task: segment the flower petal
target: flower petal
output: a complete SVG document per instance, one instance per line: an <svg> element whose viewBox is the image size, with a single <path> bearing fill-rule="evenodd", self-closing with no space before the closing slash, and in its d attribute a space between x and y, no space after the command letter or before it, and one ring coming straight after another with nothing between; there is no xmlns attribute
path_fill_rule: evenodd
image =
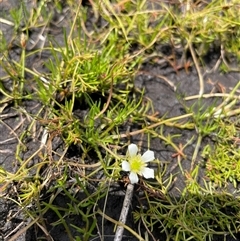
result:
<svg viewBox="0 0 240 241"><path fill-rule="evenodd" d="M130 171L130 165L127 161L123 161L122 163L122 167L123 171Z"/></svg>
<svg viewBox="0 0 240 241"><path fill-rule="evenodd" d="M139 183L138 182L139 179L137 174L133 172L131 172L129 176L129 178L131 182L131 184Z"/></svg>
<svg viewBox="0 0 240 241"><path fill-rule="evenodd" d="M135 144L130 144L128 147L128 153L130 157L132 157L136 155L137 155L138 149L137 145Z"/></svg>
<svg viewBox="0 0 240 241"><path fill-rule="evenodd" d="M150 168L145 167L142 171L142 174L145 178L149 179L147 178L154 178L154 170Z"/></svg>
<svg viewBox="0 0 240 241"><path fill-rule="evenodd" d="M149 150L147 151L142 155L141 159L145 162L149 162L154 160L155 159L154 154L154 152Z"/></svg>

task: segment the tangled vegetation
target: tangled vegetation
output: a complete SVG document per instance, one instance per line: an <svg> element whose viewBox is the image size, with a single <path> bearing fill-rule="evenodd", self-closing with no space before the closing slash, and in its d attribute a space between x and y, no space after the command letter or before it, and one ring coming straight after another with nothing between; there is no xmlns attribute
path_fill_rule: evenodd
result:
<svg viewBox="0 0 240 241"><path fill-rule="evenodd" d="M240 178L239 81L229 93L204 93L204 83L202 70L206 65L205 58L214 49L220 52L220 57L211 71L231 72L239 72L240 48L240 28L239 1L230 1L217 0L207 4L202 1L187 1L181 4L152 1L129 0L125 1L89 1L86 5L70 0L65 2L42 0L31 8L22 3L0 19L1 22L12 27L12 37L9 42L1 32L1 50L0 63L3 73L0 83L0 125L6 127L4 119L10 109L16 111L19 121L18 129L12 131L18 142L14 155L13 170L7 170L3 164L0 168L0 182L1 198L16 203L27 218L31 220L24 229L12 234L12 240L34 225L42 232L42 237L50 239L51 233L45 217L48 212L54 212L58 219L51 222L51 227L63 226L70 240L93 240L101 235L100 239L104 241L104 219L116 225L120 223L105 213L108 198L114 186L128 183L127 173L121 171L121 164L125 157L126 149L132 140L147 140L144 149L149 149L153 139L159 139L175 153L179 170L177 174L169 173L169 164L172 160L162 161L159 156L154 162L155 179L151 180L140 179L136 193L139 203L133 207L133 219L142 229L136 230L132 227L124 227L139 240L212 240L215 236L228 234L234 236L240 229L240 213L237 189ZM156 64L163 60L177 73L181 67L187 72L192 68L196 68L199 80L199 96L177 96L183 104L184 114L172 117L157 113L151 99L145 95L144 89L137 87L136 79L145 63ZM178 145L176 141L182 135L164 134L168 127L178 130L192 132L192 138ZM63 19L55 19L56 13L64 19L64 28L62 42L58 42L49 30L53 26L57 29ZM170 194L179 172L186 185L176 198ZM184 153L184 149L194 142L195 147L189 158ZM29 64L35 56L39 57L40 69ZM19 59L12 57L13 45L19 49ZM41 32L33 44L31 34L36 29ZM215 99L211 106L205 106L204 101L209 98ZM166 83L176 91L177 86L165 77ZM189 169L183 168L183 162L191 160ZM56 199L65 197L64 205L59 205ZM29 102L37 106L30 111L27 107ZM234 193L230 193L228 188L231 183L234 187ZM161 46L167 46L171 53L161 50ZM234 59L236 66L229 65L229 59ZM30 141L34 143L35 149L29 146ZM78 222L72 221L73 217L78 217ZM103 225L99 226L99 216Z"/></svg>

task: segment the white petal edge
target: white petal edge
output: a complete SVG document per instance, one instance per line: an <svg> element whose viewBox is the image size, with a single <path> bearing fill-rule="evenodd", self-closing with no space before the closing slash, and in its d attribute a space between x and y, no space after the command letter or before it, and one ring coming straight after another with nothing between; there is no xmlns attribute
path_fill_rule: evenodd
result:
<svg viewBox="0 0 240 241"><path fill-rule="evenodd" d="M141 159L145 162L149 162L154 160L155 159L154 154L154 152L150 150L146 151L142 156Z"/></svg>
<svg viewBox="0 0 240 241"><path fill-rule="evenodd" d="M122 164L122 170L125 171L130 171L130 165L127 161L123 161Z"/></svg>
<svg viewBox="0 0 240 241"><path fill-rule="evenodd" d="M131 182L131 184L139 183L138 182L139 179L136 173L132 172L131 172L129 176L129 178Z"/></svg>
<svg viewBox="0 0 240 241"><path fill-rule="evenodd" d="M128 147L128 153L130 157L132 157L136 155L137 155L138 149L137 145L135 144L130 144Z"/></svg>
<svg viewBox="0 0 240 241"><path fill-rule="evenodd" d="M150 178L154 178L154 170L150 168L145 167L147 168L145 168L142 170L142 174L146 179Z"/></svg>

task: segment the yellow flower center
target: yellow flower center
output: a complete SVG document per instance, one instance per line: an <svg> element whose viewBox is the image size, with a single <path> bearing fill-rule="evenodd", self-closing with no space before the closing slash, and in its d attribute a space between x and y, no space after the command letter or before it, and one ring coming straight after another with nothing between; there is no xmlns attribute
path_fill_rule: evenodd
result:
<svg viewBox="0 0 240 241"><path fill-rule="evenodd" d="M134 156L129 158L129 162L131 171L135 173L140 173L146 165L145 164L141 159L141 155L136 155Z"/></svg>

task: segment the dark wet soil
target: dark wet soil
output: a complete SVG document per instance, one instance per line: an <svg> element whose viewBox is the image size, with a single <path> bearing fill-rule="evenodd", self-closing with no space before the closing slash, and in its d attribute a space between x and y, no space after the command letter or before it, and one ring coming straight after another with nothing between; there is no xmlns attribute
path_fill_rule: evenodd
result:
<svg viewBox="0 0 240 241"><path fill-rule="evenodd" d="M191 106L193 101L184 102L177 97L182 96L198 95L199 90L199 82L197 73L194 67L190 67L187 72L183 67L176 71L167 63L148 62L144 64L135 80L136 87L145 89L145 95L152 100L155 110L159 112L159 116L174 117L185 113L185 105ZM18 142L17 136L27 129L31 120L27 119L23 110L25 110L34 116L42 106L36 101L31 100L22 102L20 111L15 109L14 104L8 105L1 114L0 131L0 165L8 171L15 171L20 167L15 157L15 153ZM51 240L38 226L34 225L25 232L13 239L14 235L24 228L31 221L25 219L19 209L13 202L0 200L0 240L34 241L37 240ZM206 70L211 70L214 66L219 57L219 52L216 50L211 53L211 57L205 59L207 64L203 69L205 86L204 92L207 93L218 91L216 83L220 84L225 87L225 91L229 92L231 87L234 87L240 78L240 74L232 72L224 74L218 71L207 74ZM55 13L52 23L46 33L60 45L63 43L63 28L69 29L67 5L61 12L54 11ZM116 188L109 193L105 213L117 221L121 211L125 188L119 184ZM164 142L156 138L152 140L151 147L154 151L159 159L165 161L171 160L169 167L169 171L173 174L178 173L179 170L176 164L176 158L173 158L174 150L164 144ZM46 228L55 241L68 241L69 239L64 226L53 226L50 224L58 220L56 213L50 211L44 214L44 218L47 224ZM183 130L170 127L166 127L164 131L166 136L169 134L182 134L175 141L177 145L184 143L197 133L193 130ZM96 215L96 219L98 224L98 232L102 232L102 224L104 228L105 241L113 240L114 234L114 224L107 220L102 220L101 215ZM43 72L42 63L49 58L49 53L42 52L41 55L32 55L28 60L27 66ZM33 140L31 136L24 144L27 148L24 154L24 159L29 158L39 148L40 142L40 136L36 136ZM13 8L17 1L13 0L2 0L0 3L0 15L8 19L9 10ZM196 143L196 139L184 150L187 157L182 164L184 169L190 169L191 157ZM127 225L136 230L138 229L133 221L132 211L137 208L138 202L137 191L133 198L133 202L127 220ZM0 23L1 30L8 44L10 43L14 34L13 27L3 23ZM20 56L19 42L15 38L9 51L9 58L18 61ZM181 176L177 176L176 180L170 191L173 196L180 195L176 188L180 190L184 189L185 183ZM54 204L63 207L67 204L66 196L60 195L54 200ZM63 151L62 142L60 138L55 138L53 149L59 153ZM81 224L81 215L77 215L66 221L77 226ZM38 35L42 30L37 28L32 30L31 39L37 39ZM157 229L153 231L153 235L163 241L165 237ZM135 240L130 233L125 231L123 240ZM35 46L29 45L26 49L30 50L39 48L42 44L40 40ZM4 85L7 90L10 85L11 80L4 80ZM206 106L210 105L213 100L207 99L203 101ZM30 166L39 161L36 157L28 164ZM135 142L141 139L141 137L136 136L131 140ZM4 77L4 71L0 66L0 77ZM214 240L224 240L223 236L216 236ZM30 1L26 1L30 9L34 4ZM105 204L101 200L98 204L101 209ZM237 236L236 239L229 237L225 240L240 240ZM172 84L168 83L162 76L170 80ZM31 83L29 81L29 91L32 91ZM89 238L89 240L101 240L96 238ZM76 233L71 229L73 237ZM181 65L180 57L178 60ZM73 158L71 153L68 155ZM40 125L36 128L41 128ZM80 200L84 197L79 197Z"/></svg>

